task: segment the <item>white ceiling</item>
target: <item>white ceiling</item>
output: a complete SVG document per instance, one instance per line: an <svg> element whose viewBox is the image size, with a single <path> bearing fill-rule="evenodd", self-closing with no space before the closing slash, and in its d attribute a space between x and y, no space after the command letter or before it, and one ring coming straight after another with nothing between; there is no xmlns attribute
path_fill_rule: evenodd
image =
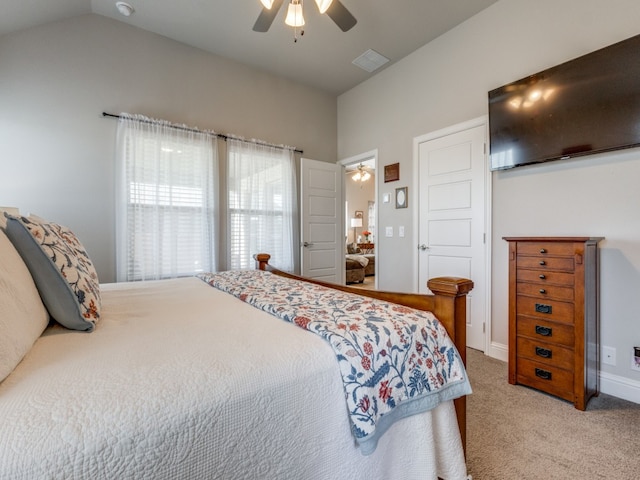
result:
<svg viewBox="0 0 640 480"><path fill-rule="evenodd" d="M369 49L373 49L390 59L385 68L489 6L498 0L340 0L359 22L349 32L343 32L325 15L320 15L314 0L304 1L305 33L295 44L293 29L285 25L286 0L268 33L253 32L252 27L262 7L260 0L127 0L136 10L130 18L120 15L115 6L116 0L0 0L0 35L48 22L90 13L103 15L290 79L335 94L343 93L373 75L355 66L350 62Z"/></svg>

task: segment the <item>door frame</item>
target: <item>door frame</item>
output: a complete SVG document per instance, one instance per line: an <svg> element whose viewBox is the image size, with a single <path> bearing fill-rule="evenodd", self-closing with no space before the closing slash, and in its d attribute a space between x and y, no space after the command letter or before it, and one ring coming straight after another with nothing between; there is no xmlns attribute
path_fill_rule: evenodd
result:
<svg viewBox="0 0 640 480"><path fill-rule="evenodd" d="M418 136L413 138L413 176L414 206L418 200L419 179L417 173L419 169L419 145L424 142L453 134L479 126L485 126L485 188L484 209L485 223L484 227L485 285L485 305L484 320L485 324L484 335L484 354L494 356L493 348L501 346L492 345L491 338L492 325L491 320L491 289L492 239L491 222L492 175L490 168L488 142L488 115L482 116ZM419 232L417 227L419 223L419 212L417 208L413 212L414 231L413 238L415 248L413 260L414 269L413 274L415 291L419 290L418 252Z"/></svg>
<svg viewBox="0 0 640 480"><path fill-rule="evenodd" d="M343 202L347 201L346 196L346 181L344 171L346 166L356 164L369 159L373 158L375 171L374 200L376 202L375 215L375 223L379 238L379 210L378 187L379 168L378 161L378 149L374 149L363 153L340 160L338 162L343 168L343 173L342 194ZM378 240L374 250L375 262L375 273L374 277L375 285L375 289L378 289L379 248L380 244ZM346 231L344 231L346 218L342 218L342 238L345 238ZM346 284L346 269L343 274L343 284ZM344 217L344 206L343 204L342 214Z"/></svg>

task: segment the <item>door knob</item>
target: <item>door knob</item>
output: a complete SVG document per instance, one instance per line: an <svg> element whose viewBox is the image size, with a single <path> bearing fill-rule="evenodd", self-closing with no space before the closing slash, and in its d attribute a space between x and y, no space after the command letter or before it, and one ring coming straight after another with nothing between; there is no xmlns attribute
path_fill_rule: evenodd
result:
<svg viewBox="0 0 640 480"><path fill-rule="evenodd" d="M429 247L428 246L424 244L420 244L418 247L419 250L425 251L429 249Z"/></svg>
<svg viewBox="0 0 640 480"><path fill-rule="evenodd" d="M306 242L303 242L303 246L306 247L310 247L314 245L313 243L308 242L304 241Z"/></svg>

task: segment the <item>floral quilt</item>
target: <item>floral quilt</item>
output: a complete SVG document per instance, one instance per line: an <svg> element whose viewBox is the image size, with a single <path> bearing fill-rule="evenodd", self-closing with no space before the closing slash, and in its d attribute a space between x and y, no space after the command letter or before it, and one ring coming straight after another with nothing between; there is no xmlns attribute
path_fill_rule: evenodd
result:
<svg viewBox="0 0 640 480"><path fill-rule="evenodd" d="M274 275L268 272L240 270L198 275L201 279L218 289L226 292L253 306L316 334L326 340L332 347L340 367L353 434L364 455L374 452L379 437L398 419L435 408L439 403L471 393L470 385L460 356L442 324L431 313Z"/></svg>

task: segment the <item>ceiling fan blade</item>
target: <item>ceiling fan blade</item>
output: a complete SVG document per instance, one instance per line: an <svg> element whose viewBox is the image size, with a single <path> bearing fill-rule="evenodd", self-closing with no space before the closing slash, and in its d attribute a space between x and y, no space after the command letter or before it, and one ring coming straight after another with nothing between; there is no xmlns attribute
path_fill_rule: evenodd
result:
<svg viewBox="0 0 640 480"><path fill-rule="evenodd" d="M275 0L273 4L271 10L263 7L261 12L258 17L252 29L257 32L267 32L272 24L280 9L284 0Z"/></svg>
<svg viewBox="0 0 640 480"><path fill-rule="evenodd" d="M343 32L349 31L352 27L356 25L357 21L353 15L349 12L339 0L333 0L330 6L327 10L326 13L336 24Z"/></svg>

